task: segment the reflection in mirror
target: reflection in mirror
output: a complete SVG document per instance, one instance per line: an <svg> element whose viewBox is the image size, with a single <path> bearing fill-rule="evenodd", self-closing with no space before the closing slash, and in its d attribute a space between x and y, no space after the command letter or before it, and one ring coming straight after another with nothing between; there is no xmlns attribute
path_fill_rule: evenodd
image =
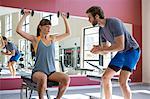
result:
<svg viewBox="0 0 150 99"><path fill-rule="evenodd" d="M5 36L9 41L10 42L14 43L18 48L21 54L21 58L19 60L16 65L17 75L19 75L19 73L31 73L31 70L34 65L34 64L35 58L34 60L33 54L31 49L32 47L30 42L24 39L16 33L16 28L17 24L21 17L22 16L20 12L22 10L20 9L4 7L0 7L0 34L1 36ZM55 14L44 12L35 11L35 13L33 17L27 17L24 23L23 24L22 30L34 35L36 35L37 27L37 26L42 18L51 19L53 26L59 25L58 24L58 18L56 17L57 15ZM10 75L10 70L9 72L7 65L7 61L11 58L7 55L2 55L0 52L0 68L2 69L0 74L5 75ZM5 50L7 49L5 48L1 49L0 50L6 51ZM59 53L56 58L58 62L59 55L58 57ZM58 46L58 44L55 45Z"/></svg>
<svg viewBox="0 0 150 99"><path fill-rule="evenodd" d="M16 33L16 28L17 24L21 17L22 16L20 12L22 10L20 9L4 7L0 7L0 35L6 36L8 39L16 45L21 53L21 57L17 63L16 66L17 71L17 75L29 73L31 73L31 71L34 65L35 57L34 59L34 54L32 51L32 47L30 42L24 39ZM71 37L65 39L65 40L56 43L56 69L59 71L63 71L71 75L74 74L79 74L82 72L74 70L76 67L80 67L80 50L82 33L83 27L86 27L91 24L89 24L86 18L82 18L73 16L71 16L68 20L70 24L72 34ZM61 17L58 18L56 13L42 12L38 11L34 11L34 16L28 16L23 24L23 25L22 29L25 31L30 33L31 34L36 35L37 27L37 26L42 18L45 18L51 20L52 26L53 26L50 33L55 34L63 33L65 29L64 30L64 25L63 21ZM7 62L8 61L10 57L9 57L5 55L0 55L0 68L2 68L2 70L1 74L4 75L10 75L10 72L8 71ZM2 49L0 50L4 50L6 49Z"/></svg>
<svg viewBox="0 0 150 99"><path fill-rule="evenodd" d="M103 56L103 60L99 60L99 55L92 55L89 51L92 45L98 42L99 39L94 37L98 37L98 30L95 26L95 28L91 27L91 24L89 23L87 18L80 17L74 16L70 16L68 20L71 30L71 36L60 42L56 42L56 69L59 71L63 71L71 75L83 75L95 72L95 68L94 68L84 61L94 59L98 61L96 61L88 62L97 65L101 65L106 68L108 64L111 58L111 57L115 55L115 53L109 54L105 56ZM34 56L35 53L32 52L32 47L30 42L24 39L16 33L16 28L17 24L20 19L21 15L20 13L21 9L12 8L4 7L0 7L0 35L6 36L8 39L16 45L21 53L21 57L19 61L17 62L16 67L18 75L19 75L19 73L25 74L26 73L31 73L32 67L33 69L35 59ZM58 18L56 13L43 12L39 11L34 11L34 16L30 16L26 18L26 20L23 24L23 30L30 33L31 34L36 35L37 27L37 26L42 18L45 18L51 20L52 26L51 32L52 34L56 34L63 33L65 29L64 30L64 25L63 21L61 17ZM0 54L0 68L2 68L2 74L9 75L10 73L7 66L7 62L10 58L7 56L1 55L1 52ZM126 26L128 30L132 33L132 24L125 23ZM98 73L97 69L95 73ZM5 49L0 49L0 50L4 50Z"/></svg>

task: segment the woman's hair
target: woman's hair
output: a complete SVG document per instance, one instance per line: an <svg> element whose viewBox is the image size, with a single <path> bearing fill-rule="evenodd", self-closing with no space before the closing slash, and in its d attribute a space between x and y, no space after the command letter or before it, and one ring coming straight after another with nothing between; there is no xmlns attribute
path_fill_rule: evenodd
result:
<svg viewBox="0 0 150 99"><path fill-rule="evenodd" d="M40 30L39 26L50 25L51 25L51 21L47 19L42 19L39 24L37 28L37 37L40 36Z"/></svg>
<svg viewBox="0 0 150 99"><path fill-rule="evenodd" d="M104 13L101 7L97 6L93 6L89 8L86 12L87 13L91 13L93 17L95 17L97 13L99 15L101 19L104 19Z"/></svg>

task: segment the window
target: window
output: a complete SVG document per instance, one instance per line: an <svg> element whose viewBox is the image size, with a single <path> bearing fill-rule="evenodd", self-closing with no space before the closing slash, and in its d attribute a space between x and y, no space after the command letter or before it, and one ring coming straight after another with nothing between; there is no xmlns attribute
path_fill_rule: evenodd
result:
<svg viewBox="0 0 150 99"><path fill-rule="evenodd" d="M48 12L43 12L42 14L42 18L45 19L51 20L52 26L58 25L58 19L57 14L47 13Z"/></svg>
<svg viewBox="0 0 150 99"><path fill-rule="evenodd" d="M24 66L24 68L27 68L33 66L33 62L32 64L33 61L31 57L31 53L30 46L31 42L25 39L20 39L19 42L19 46L18 46L20 51L21 51L22 56L21 56L23 59L22 63ZM29 20L30 22L29 17L28 15L23 23L22 30L26 32L27 33L31 32L30 31L29 27L30 23Z"/></svg>
<svg viewBox="0 0 150 99"><path fill-rule="evenodd" d="M51 20L52 16L52 14L44 12L42 14L42 18L45 19Z"/></svg>
<svg viewBox="0 0 150 99"><path fill-rule="evenodd" d="M91 27L87 28L84 28L84 32L83 43L83 66L84 68L88 68L92 69L92 65L91 67L92 64L96 66L99 66L103 64L99 62L101 61L99 60L103 60L102 59L101 55L95 54L93 54L89 51L92 49L93 45L98 45L99 43L99 27Z"/></svg>
<svg viewBox="0 0 150 99"><path fill-rule="evenodd" d="M101 69L104 67L105 69L108 65L108 64L113 56L114 54L115 53L111 53L101 56L103 55L95 54L91 53L90 51L93 47L93 45L98 45L100 44L99 35L99 27L87 27L89 28L84 28L83 33L84 33L83 36L83 54L81 54L83 58L81 59L83 59L83 63L80 64L83 64L83 68L88 69L94 69L94 73L93 71L92 74L99 74Z"/></svg>
<svg viewBox="0 0 150 99"><path fill-rule="evenodd" d="M12 15L10 14L6 16L5 19L5 27L6 25L5 34L6 32L5 36L7 37L11 37L12 35Z"/></svg>
<svg viewBox="0 0 150 99"><path fill-rule="evenodd" d="M26 19L23 24L22 30L28 33L29 33L29 16L27 16Z"/></svg>

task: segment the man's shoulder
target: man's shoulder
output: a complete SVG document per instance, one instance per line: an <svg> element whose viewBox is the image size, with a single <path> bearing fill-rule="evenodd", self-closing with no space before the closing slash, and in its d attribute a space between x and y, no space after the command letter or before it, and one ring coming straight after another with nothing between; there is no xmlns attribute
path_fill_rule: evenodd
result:
<svg viewBox="0 0 150 99"><path fill-rule="evenodd" d="M8 42L9 47L10 45L14 45L13 44L12 42Z"/></svg>
<svg viewBox="0 0 150 99"><path fill-rule="evenodd" d="M116 17L109 17L111 18L107 18L108 23L109 22L113 22L120 21L121 23L121 19L120 19Z"/></svg>
<svg viewBox="0 0 150 99"><path fill-rule="evenodd" d="M8 42L8 46L10 47L14 47L16 45L14 43L10 42Z"/></svg>

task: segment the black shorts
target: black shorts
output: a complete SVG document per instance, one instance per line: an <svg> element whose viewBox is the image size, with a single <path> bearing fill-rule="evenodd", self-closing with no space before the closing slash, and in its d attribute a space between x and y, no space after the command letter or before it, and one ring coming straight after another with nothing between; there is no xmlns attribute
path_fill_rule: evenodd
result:
<svg viewBox="0 0 150 99"><path fill-rule="evenodd" d="M54 72L51 72L48 74L44 72L43 73L47 75L47 77L48 77L57 71L52 71ZM33 73L32 71L31 80L33 78L33 74L38 71L35 71ZM43 72L41 71L40 71L39 72Z"/></svg>

